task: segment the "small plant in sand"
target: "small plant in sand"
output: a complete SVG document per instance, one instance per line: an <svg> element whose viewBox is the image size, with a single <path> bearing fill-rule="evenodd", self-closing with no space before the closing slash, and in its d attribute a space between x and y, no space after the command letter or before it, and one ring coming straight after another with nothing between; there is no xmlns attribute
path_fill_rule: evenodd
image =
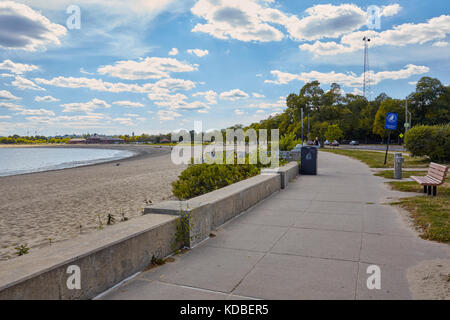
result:
<svg viewBox="0 0 450 320"><path fill-rule="evenodd" d="M52 238L48 238L50 246L52 243L53 238L52 240Z"/></svg>
<svg viewBox="0 0 450 320"><path fill-rule="evenodd" d="M108 214L107 217L107 225L111 225L115 223L116 220L115 219L114 215L110 214Z"/></svg>
<svg viewBox="0 0 450 320"><path fill-rule="evenodd" d="M123 222L128 221L128 217L125 216L125 213L123 209L122 208L120 213L121 217L121 222Z"/></svg>
<svg viewBox="0 0 450 320"><path fill-rule="evenodd" d="M98 230L102 230L104 228L103 225L103 224L101 220L100 213L97 214L98 220L99 227L98 225Z"/></svg>
<svg viewBox="0 0 450 320"><path fill-rule="evenodd" d="M81 222L78 222L78 227L80 235L82 232L82 226Z"/></svg>
<svg viewBox="0 0 450 320"><path fill-rule="evenodd" d="M25 245L21 245L17 247L15 247L16 253L19 257L20 256L27 254L30 249L31 248L28 248L26 244Z"/></svg>

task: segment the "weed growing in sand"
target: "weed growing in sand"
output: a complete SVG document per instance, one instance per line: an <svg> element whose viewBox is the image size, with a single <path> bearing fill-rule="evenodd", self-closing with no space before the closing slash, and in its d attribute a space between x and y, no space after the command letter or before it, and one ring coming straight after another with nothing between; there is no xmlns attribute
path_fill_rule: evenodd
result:
<svg viewBox="0 0 450 320"><path fill-rule="evenodd" d="M82 226L81 222L78 222L79 233L81 234L82 232Z"/></svg>
<svg viewBox="0 0 450 320"><path fill-rule="evenodd" d="M98 225L98 230L102 230L104 228L103 225L102 221L101 220L100 213L97 214L98 219L99 227Z"/></svg>
<svg viewBox="0 0 450 320"><path fill-rule="evenodd" d="M107 225L111 225L115 223L116 220L115 219L114 215L110 214L108 214L107 217Z"/></svg>
<svg viewBox="0 0 450 320"><path fill-rule="evenodd" d="M21 256L27 254L30 249L31 248L28 248L26 244L25 245L21 245L17 247L15 247L16 253L14 254L18 254L16 255Z"/></svg>
<svg viewBox="0 0 450 320"><path fill-rule="evenodd" d="M48 238L50 246L52 243L53 238L52 240L52 238Z"/></svg>
<svg viewBox="0 0 450 320"><path fill-rule="evenodd" d="M128 221L128 217L125 216L125 213L123 209L122 208L120 213L121 217L121 222L123 222Z"/></svg>

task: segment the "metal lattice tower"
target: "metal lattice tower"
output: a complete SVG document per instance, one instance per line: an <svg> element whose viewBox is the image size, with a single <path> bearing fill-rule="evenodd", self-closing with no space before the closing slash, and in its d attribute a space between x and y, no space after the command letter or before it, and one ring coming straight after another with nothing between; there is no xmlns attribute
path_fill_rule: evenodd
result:
<svg viewBox="0 0 450 320"><path fill-rule="evenodd" d="M364 68L363 79L364 77L363 84L363 94L366 99L369 95L370 97L370 86L369 67L369 61L368 48L368 44L370 40L366 35L363 39L364 43Z"/></svg>

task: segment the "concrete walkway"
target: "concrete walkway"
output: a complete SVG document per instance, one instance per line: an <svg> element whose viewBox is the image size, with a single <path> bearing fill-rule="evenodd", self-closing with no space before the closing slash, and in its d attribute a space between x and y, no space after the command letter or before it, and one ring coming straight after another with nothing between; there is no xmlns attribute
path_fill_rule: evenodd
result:
<svg viewBox="0 0 450 320"><path fill-rule="evenodd" d="M383 184L383 179L372 175L369 168L357 160L329 153L319 152L319 171L317 176L300 176L284 190L272 196L216 231L216 236L184 254L175 257L175 261L140 274L135 278L104 295L104 299L344 299L407 299L412 297L406 276L407 268L425 260L450 258L450 246L422 240L406 225L396 208L385 204L388 197L404 196L405 194L388 190ZM381 271L381 289L368 290L366 283L368 277L367 266L377 264Z"/></svg>

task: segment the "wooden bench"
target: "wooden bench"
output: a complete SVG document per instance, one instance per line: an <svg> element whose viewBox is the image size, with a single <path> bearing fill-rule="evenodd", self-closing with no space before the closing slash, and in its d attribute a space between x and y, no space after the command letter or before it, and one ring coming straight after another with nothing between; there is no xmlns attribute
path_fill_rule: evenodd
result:
<svg viewBox="0 0 450 320"><path fill-rule="evenodd" d="M431 187L433 187L433 196L436 196L436 192L437 186L442 185L445 181L448 170L448 167L443 165L437 164L432 162L429 167L428 172L426 176L411 176L410 178L419 183L419 184L424 186L424 193L428 193L428 195L431 195Z"/></svg>

